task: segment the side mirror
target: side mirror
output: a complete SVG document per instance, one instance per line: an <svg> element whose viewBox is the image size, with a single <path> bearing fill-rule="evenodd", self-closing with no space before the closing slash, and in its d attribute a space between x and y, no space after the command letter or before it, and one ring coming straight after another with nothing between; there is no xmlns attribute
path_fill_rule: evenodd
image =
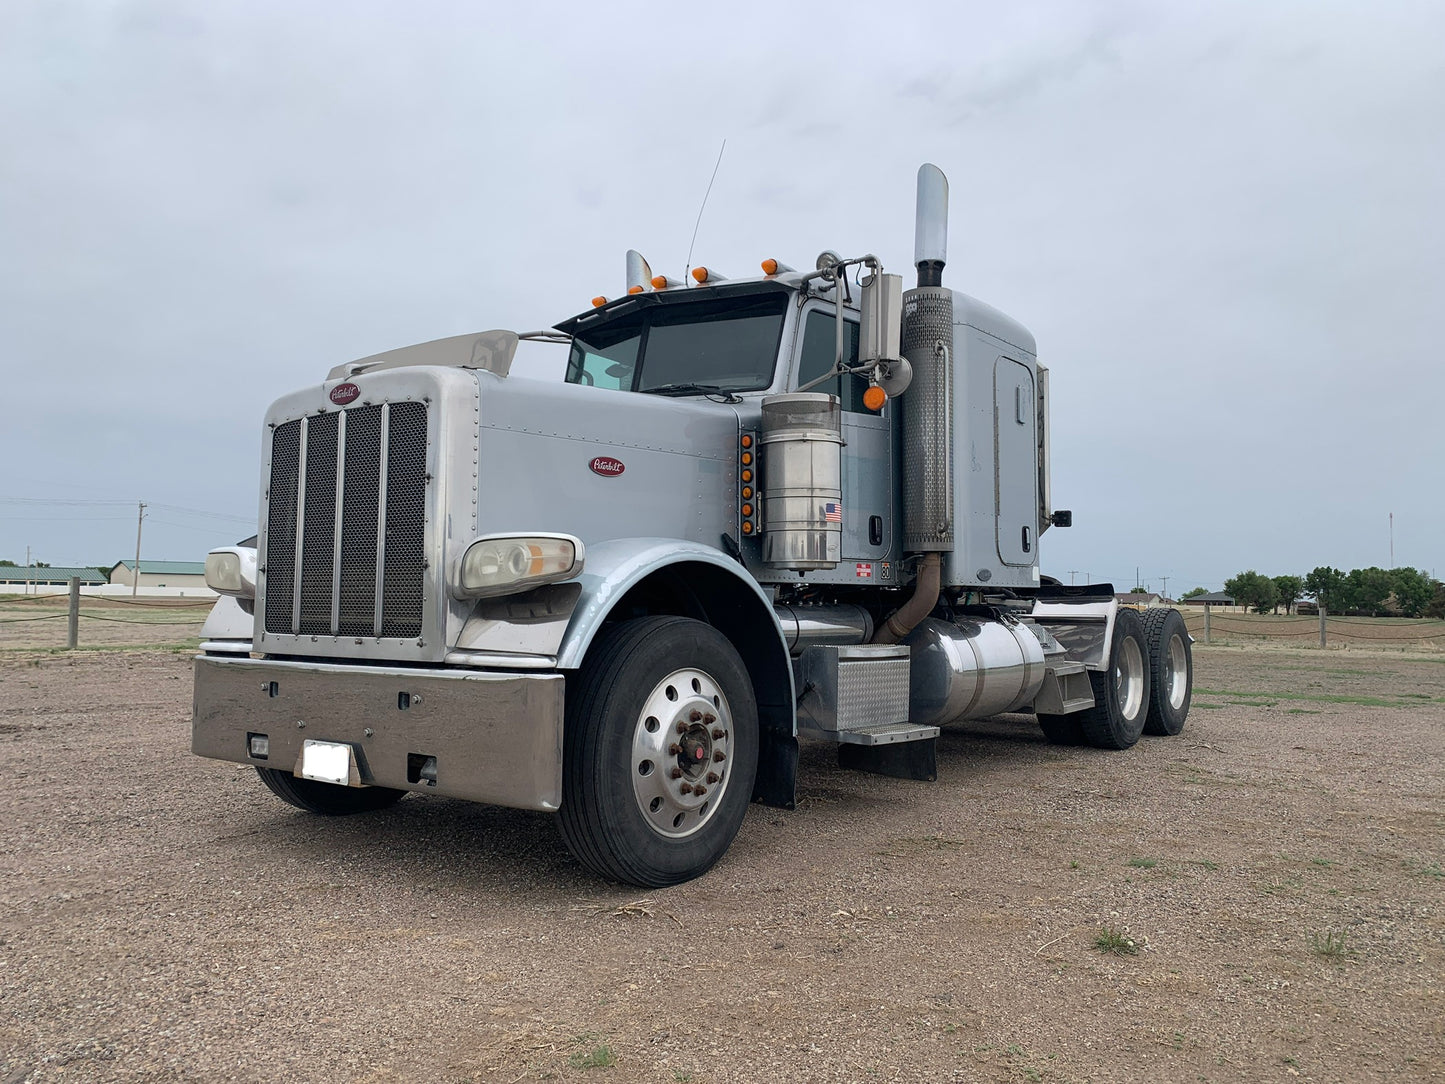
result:
<svg viewBox="0 0 1445 1084"><path fill-rule="evenodd" d="M880 272L870 275L860 288L860 313L861 317L858 362L860 366L873 368L875 382L881 386L890 398L901 395L911 381L911 366L902 359L901 346L902 322L902 276Z"/></svg>

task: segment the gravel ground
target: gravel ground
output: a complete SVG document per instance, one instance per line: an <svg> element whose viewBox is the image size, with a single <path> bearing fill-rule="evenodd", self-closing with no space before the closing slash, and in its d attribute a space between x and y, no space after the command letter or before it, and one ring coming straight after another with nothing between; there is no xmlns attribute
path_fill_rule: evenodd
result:
<svg viewBox="0 0 1445 1084"><path fill-rule="evenodd" d="M840 772L828 746L805 747L796 811L754 807L725 862L698 882L646 895L593 880L570 861L548 816L415 796L386 812L335 821L307 816L275 800L248 769L189 756L190 666L183 653L0 655L0 1084L67 1080L899 1081L1420 1080L1445 1078L1445 657L1198 647L1195 707L1185 733L1120 754L1048 747L1029 718L1009 716L944 732L933 785ZM1094 942L1110 930L1123 955L1101 953Z"/></svg>

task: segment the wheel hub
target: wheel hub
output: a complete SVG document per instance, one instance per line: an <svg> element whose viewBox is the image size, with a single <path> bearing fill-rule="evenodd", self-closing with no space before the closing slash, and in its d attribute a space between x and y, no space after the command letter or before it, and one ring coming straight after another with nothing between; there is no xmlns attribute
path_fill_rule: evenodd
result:
<svg viewBox="0 0 1445 1084"><path fill-rule="evenodd" d="M632 743L633 789L639 811L652 829L671 838L689 835L701 828L711 817L728 784L732 733L731 711L720 686L703 670L689 668L676 671L663 678L645 699L636 724Z"/></svg>

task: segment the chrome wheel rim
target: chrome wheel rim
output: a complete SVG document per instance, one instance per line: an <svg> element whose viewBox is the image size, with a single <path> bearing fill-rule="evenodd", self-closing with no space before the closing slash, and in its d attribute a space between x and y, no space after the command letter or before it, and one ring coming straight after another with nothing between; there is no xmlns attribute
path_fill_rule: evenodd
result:
<svg viewBox="0 0 1445 1084"><path fill-rule="evenodd" d="M640 812L647 824L659 834L673 838L686 837L702 829L715 814L729 783L733 728L728 700L719 684L703 670L685 667L664 677L646 697L634 728L631 763L633 792Z"/></svg>
<svg viewBox="0 0 1445 1084"><path fill-rule="evenodd" d="M1165 670L1166 692L1167 701L1175 711L1182 708L1188 688L1188 661L1184 641L1180 635L1176 634L1170 638Z"/></svg>
<svg viewBox="0 0 1445 1084"><path fill-rule="evenodd" d="M1142 708L1144 696L1144 674L1143 657L1138 641L1131 636L1127 638L1120 644L1115 666L1115 686L1121 717L1133 720Z"/></svg>

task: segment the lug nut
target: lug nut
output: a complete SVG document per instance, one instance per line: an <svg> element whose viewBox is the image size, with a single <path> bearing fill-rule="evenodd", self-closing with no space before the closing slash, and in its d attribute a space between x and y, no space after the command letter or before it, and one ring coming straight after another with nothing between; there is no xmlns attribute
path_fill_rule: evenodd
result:
<svg viewBox="0 0 1445 1084"><path fill-rule="evenodd" d="M711 737L715 740L719 740L725 738L725 731L721 728L714 728L711 732Z"/></svg>
<svg viewBox="0 0 1445 1084"><path fill-rule="evenodd" d="M702 714L699 710L693 709L689 715L689 721L696 723L702 719Z"/></svg>
<svg viewBox="0 0 1445 1084"><path fill-rule="evenodd" d="M720 778L716 772L708 772L706 776L706 782L709 784L714 784L718 782Z"/></svg>
<svg viewBox="0 0 1445 1084"><path fill-rule="evenodd" d="M682 746L678 743L675 742L670 744L668 751L670 755L680 755L682 752Z"/></svg>
<svg viewBox="0 0 1445 1084"><path fill-rule="evenodd" d="M708 713L703 716L702 720L706 725L710 725L715 722L717 717L713 713Z"/></svg>
<svg viewBox="0 0 1445 1084"><path fill-rule="evenodd" d="M685 782L680 785L679 790L681 794L689 794L693 793L693 786L689 783Z"/></svg>
<svg viewBox="0 0 1445 1084"><path fill-rule="evenodd" d="M683 773L681 767L672 767L670 774L671 778L678 779L682 777Z"/></svg>
<svg viewBox="0 0 1445 1084"><path fill-rule="evenodd" d="M726 754L721 750L716 750L713 755L713 762L720 763L725 760Z"/></svg>
<svg viewBox="0 0 1445 1084"><path fill-rule="evenodd" d="M706 795L706 788L702 785L697 785L694 789L694 794L700 797Z"/></svg>
<svg viewBox="0 0 1445 1084"><path fill-rule="evenodd" d="M676 725L676 730L678 734L684 734L687 730L687 724L679 719Z"/></svg>

